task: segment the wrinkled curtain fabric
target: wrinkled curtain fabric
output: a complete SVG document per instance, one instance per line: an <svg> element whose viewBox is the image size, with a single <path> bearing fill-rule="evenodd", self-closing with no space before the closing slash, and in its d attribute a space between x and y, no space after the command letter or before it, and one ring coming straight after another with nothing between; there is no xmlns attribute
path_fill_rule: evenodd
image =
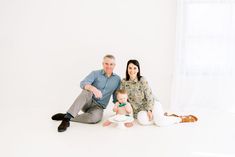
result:
<svg viewBox="0 0 235 157"><path fill-rule="evenodd" d="M235 113L235 0L178 0L177 23L177 43L175 59L175 68L173 76L173 83L172 94L171 109L176 111L211 110L222 111Z"/></svg>

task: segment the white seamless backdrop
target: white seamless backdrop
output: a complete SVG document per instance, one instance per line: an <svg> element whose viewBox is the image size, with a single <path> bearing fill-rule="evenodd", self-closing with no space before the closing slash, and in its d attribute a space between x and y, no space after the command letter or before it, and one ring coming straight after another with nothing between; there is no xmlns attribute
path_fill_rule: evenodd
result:
<svg viewBox="0 0 235 157"><path fill-rule="evenodd" d="M77 96L81 90L79 86L80 81L92 70L101 68L102 57L107 53L113 53L117 59L116 73L123 77L125 73L126 62L134 57L140 61L142 74L148 79L154 92L162 103L164 108L168 108L170 103L171 86L174 63L176 24L176 0L39 0L0 0L0 117L1 121L0 138L1 157L64 157L68 156L89 157L118 157L122 156L173 157L235 157L232 142L235 138L234 115L210 113L202 114L196 114L199 118L198 123L183 123L167 127L147 126L142 126L136 123L132 128L121 130L114 127L102 127L102 122L112 115L110 104L104 115L103 121L95 125L90 125L79 123L72 123L66 132L58 133L57 128L60 122L50 120L51 115L60 112L65 112ZM122 146L121 151L116 150ZM127 140L123 143L125 136Z"/></svg>
<svg viewBox="0 0 235 157"><path fill-rule="evenodd" d="M80 81L92 70L101 68L102 57L107 53L111 53L115 55L117 59L117 64L115 72L124 78L126 63L128 60L134 58L140 61L142 73L149 81L152 86L153 91L157 94L163 104L167 107L170 101L170 95L173 64L173 53L175 49L175 32L176 2L173 0L130 0L126 1L114 0L73 0L69 1L57 0L43 0L39 1L23 0L14 1L0 0L0 69L1 73L0 82L0 102L1 108L13 107L18 104L27 109L28 106L44 106L55 110L64 111L73 101L81 90L79 86Z"/></svg>

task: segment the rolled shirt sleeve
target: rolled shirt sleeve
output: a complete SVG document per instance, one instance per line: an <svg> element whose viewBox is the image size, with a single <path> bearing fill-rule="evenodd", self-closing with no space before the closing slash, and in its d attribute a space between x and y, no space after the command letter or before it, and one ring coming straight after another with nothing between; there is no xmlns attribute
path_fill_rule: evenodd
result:
<svg viewBox="0 0 235 157"><path fill-rule="evenodd" d="M83 79L80 83L80 86L83 90L85 87L85 85L90 84L90 85L94 82L96 78L95 73L93 70L92 72Z"/></svg>

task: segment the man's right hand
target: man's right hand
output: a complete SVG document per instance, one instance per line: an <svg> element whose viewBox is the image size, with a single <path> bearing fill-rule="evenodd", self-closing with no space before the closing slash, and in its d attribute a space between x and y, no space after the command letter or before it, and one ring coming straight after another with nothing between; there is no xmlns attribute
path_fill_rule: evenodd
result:
<svg viewBox="0 0 235 157"><path fill-rule="evenodd" d="M95 87L89 84L87 84L86 86L85 84L85 89L90 91L94 94L96 98L102 98L102 94L100 90L99 90Z"/></svg>
<svg viewBox="0 0 235 157"><path fill-rule="evenodd" d="M94 87L92 90L92 91L96 98L102 98L102 94L101 91Z"/></svg>

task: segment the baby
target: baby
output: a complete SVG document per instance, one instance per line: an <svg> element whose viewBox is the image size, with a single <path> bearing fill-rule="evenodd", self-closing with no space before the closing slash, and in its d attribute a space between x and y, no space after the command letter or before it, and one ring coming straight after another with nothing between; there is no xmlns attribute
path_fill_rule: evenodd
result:
<svg viewBox="0 0 235 157"><path fill-rule="evenodd" d="M113 110L116 114L116 118L117 116L118 115L132 116L133 112L132 108L130 104L130 103L127 102L128 98L127 92L124 90L117 90L117 92L116 93L118 102L116 102L114 107ZM107 126L111 124L112 122L108 120L102 124L104 125L102 126ZM128 127L132 127L133 125L133 123L132 122L129 122L125 123L125 126Z"/></svg>

